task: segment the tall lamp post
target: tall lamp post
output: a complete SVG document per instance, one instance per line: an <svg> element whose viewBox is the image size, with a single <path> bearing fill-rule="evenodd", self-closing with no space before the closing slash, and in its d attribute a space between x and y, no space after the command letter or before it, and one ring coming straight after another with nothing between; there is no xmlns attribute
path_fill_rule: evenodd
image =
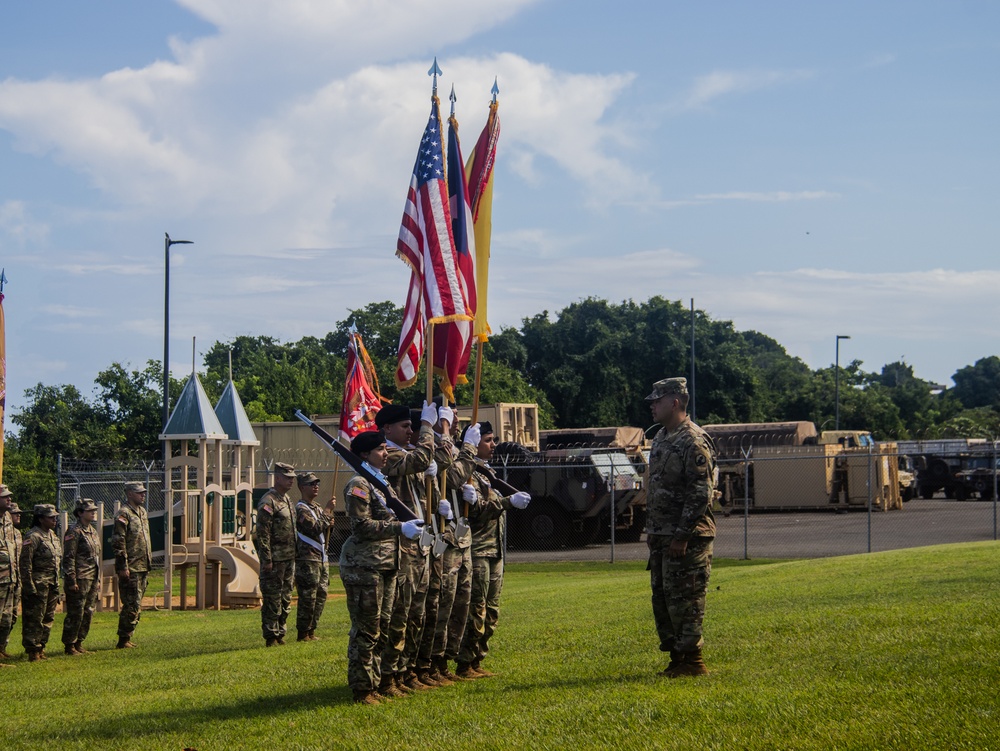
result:
<svg viewBox="0 0 1000 751"><path fill-rule="evenodd" d="M843 339L850 339L850 335L836 335L835 356L835 430L839 430L839 342Z"/></svg>
<svg viewBox="0 0 1000 751"><path fill-rule="evenodd" d="M163 388L162 423L165 430L169 417L169 298L170 262L170 247L175 244L193 244L193 241L181 240L172 240L167 232L165 234L165 282L164 305L164 344L163 367ZM168 458L164 454L164 461Z"/></svg>

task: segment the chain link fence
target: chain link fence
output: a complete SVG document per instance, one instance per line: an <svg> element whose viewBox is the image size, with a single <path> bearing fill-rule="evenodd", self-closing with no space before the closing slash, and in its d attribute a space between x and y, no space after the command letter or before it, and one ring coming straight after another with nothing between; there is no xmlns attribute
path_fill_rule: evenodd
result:
<svg viewBox="0 0 1000 751"><path fill-rule="evenodd" d="M920 476L906 469L907 457L872 447L847 451L779 448L749 449L719 462L719 495L714 504L717 532L715 556L729 558L809 558L871 552L936 544L998 539L997 445L984 461L968 463L947 488L919 487ZM507 558L512 562L645 560L647 553L644 531L646 520L646 453L584 447L540 454L510 447L498 448L492 466L502 481L533 496L529 508L508 510ZM60 511L70 511L77 500L86 496L103 505L105 519L114 513L115 503L124 500L123 483L140 480L149 488L148 505L151 516L163 511L162 467L157 461L114 466L62 460L59 477ZM349 532L341 492L353 473L332 451L321 448L266 451L258 453L255 499L266 489L273 462L283 461L321 477L321 501L337 496L337 529L330 543L334 556Z"/></svg>

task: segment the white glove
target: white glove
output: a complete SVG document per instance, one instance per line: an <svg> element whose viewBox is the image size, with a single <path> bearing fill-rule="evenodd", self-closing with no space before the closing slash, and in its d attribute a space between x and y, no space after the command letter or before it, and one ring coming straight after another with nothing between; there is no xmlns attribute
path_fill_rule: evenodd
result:
<svg viewBox="0 0 1000 751"><path fill-rule="evenodd" d="M432 460L428 466L424 471L424 478L431 478L436 477L438 470L438 466L435 460Z"/></svg>
<svg viewBox="0 0 1000 751"><path fill-rule="evenodd" d="M520 491L513 494L510 499L512 506L519 509L523 509L527 507L531 501L531 497L529 493Z"/></svg>
<svg viewBox="0 0 1000 751"><path fill-rule="evenodd" d="M476 505L478 502L478 494L475 486L468 484L462 485L462 499L472 505Z"/></svg>
<svg viewBox="0 0 1000 751"><path fill-rule="evenodd" d="M424 522L420 520L411 520L403 523L402 526L402 535L410 540L415 540L420 536L422 527Z"/></svg>
<svg viewBox="0 0 1000 751"><path fill-rule="evenodd" d="M481 440L481 431L479 423L475 423L468 428L465 435L464 441L474 447L478 447Z"/></svg>
<svg viewBox="0 0 1000 751"><path fill-rule="evenodd" d="M439 500L438 509L438 514L448 520L454 519L451 505L449 501L445 499Z"/></svg>
<svg viewBox="0 0 1000 751"><path fill-rule="evenodd" d="M424 401L421 411L421 421L429 424L432 426L438 421L438 409L436 404Z"/></svg>
<svg viewBox="0 0 1000 751"><path fill-rule="evenodd" d="M454 412L449 406L441 406L438 411L438 420L442 423L447 422L450 426L454 424Z"/></svg>

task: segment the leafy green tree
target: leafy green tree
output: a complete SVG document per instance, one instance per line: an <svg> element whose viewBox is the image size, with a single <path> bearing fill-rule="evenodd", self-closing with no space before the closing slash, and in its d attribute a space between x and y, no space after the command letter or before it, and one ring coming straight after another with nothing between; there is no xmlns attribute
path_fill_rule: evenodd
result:
<svg viewBox="0 0 1000 751"><path fill-rule="evenodd" d="M159 436L162 431L162 367L159 361L149 360L144 370L128 370L126 366L116 362L96 376L95 382L98 387L98 395L95 408L114 434L122 450L136 452L153 452L159 448ZM171 377L172 404L176 403L182 384Z"/></svg>
<svg viewBox="0 0 1000 751"><path fill-rule="evenodd" d="M995 409L1000 409L1000 356L990 356L979 359L975 364L960 369L952 377L955 384L953 393L965 408L970 409L982 407L991 407Z"/></svg>
<svg viewBox="0 0 1000 751"><path fill-rule="evenodd" d="M122 438L110 425L107 415L84 398L74 385L46 386L40 383L25 392L28 405L12 416L12 421L20 427L19 445L31 447L53 467L58 454L81 459L100 459L117 455L123 443Z"/></svg>

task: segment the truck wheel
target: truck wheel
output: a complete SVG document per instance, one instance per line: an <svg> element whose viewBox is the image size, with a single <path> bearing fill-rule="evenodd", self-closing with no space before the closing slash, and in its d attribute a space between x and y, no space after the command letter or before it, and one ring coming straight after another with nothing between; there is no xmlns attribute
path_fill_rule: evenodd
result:
<svg viewBox="0 0 1000 751"><path fill-rule="evenodd" d="M921 498L928 500L932 499L936 491L934 487L930 485L926 485L920 487L919 493Z"/></svg>
<svg viewBox="0 0 1000 751"><path fill-rule="evenodd" d="M566 543L570 532L570 523L564 511L553 501L544 499L537 501L533 501L526 510L527 517L523 528L527 535L527 547L534 549L555 549L563 547Z"/></svg>
<svg viewBox="0 0 1000 751"><path fill-rule="evenodd" d="M969 493L965 486L959 485L954 488L954 496L957 501L964 501L968 499Z"/></svg>

